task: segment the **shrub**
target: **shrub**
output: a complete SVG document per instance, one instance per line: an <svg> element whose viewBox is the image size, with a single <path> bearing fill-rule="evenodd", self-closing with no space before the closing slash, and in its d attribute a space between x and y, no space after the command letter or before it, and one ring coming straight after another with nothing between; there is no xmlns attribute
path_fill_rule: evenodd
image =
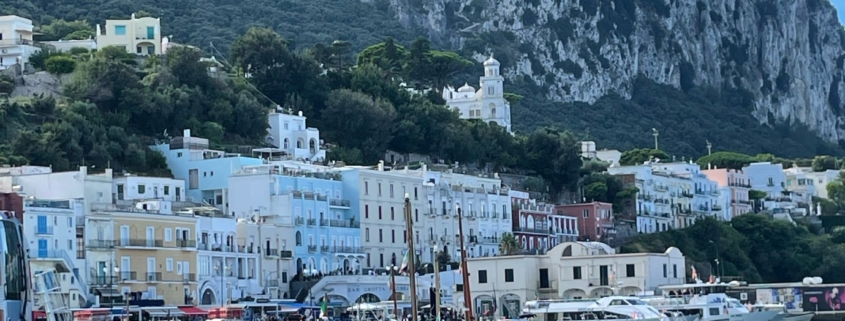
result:
<svg viewBox="0 0 845 321"><path fill-rule="evenodd" d="M45 70L53 74L67 74L73 72L76 66L76 62L71 58L64 56L54 56L47 59L45 63Z"/></svg>

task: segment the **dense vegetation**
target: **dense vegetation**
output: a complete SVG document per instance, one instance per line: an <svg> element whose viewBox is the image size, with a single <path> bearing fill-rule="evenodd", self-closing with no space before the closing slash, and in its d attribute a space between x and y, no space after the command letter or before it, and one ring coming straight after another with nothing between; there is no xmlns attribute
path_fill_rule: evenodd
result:
<svg viewBox="0 0 845 321"><path fill-rule="evenodd" d="M729 224L711 219L700 220L690 228L639 236L636 242L623 248L623 252L662 252L671 246L678 247L687 258L687 265L693 265L704 280L710 275L738 276L749 282L799 282L806 276L821 276L826 283L845 282L845 274L841 274L841 266L845 265L845 230L838 229L828 234L819 234L818 228L800 223L796 225L782 220L773 220L766 215L748 214L735 217Z"/></svg>

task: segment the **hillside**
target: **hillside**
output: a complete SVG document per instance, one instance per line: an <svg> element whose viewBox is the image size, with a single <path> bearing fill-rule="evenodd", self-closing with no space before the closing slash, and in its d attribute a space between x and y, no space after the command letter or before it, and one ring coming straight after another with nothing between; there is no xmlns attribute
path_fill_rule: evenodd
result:
<svg viewBox="0 0 845 321"><path fill-rule="evenodd" d="M209 49L209 43L227 55L231 42L251 26L271 27L287 39L291 47L304 50L336 40L348 41L351 47L346 57L389 36L406 45L417 35L427 35L437 47L453 49L478 60L492 52L501 61L509 81L507 89L526 97L514 110L515 129L526 134L543 125L575 130L598 142L600 147L625 149L652 145L651 127L661 130L661 147L674 155L696 157L706 153L705 140L711 141L717 150L733 150L750 154L773 153L788 157L810 157L817 154L842 154L843 120L840 95L844 94L842 53L845 37L828 0L797 0L788 2L719 0L715 1L672 0L603 1L595 0L538 0L511 2L480 0L373 0L361 1L303 0L234 2L222 0L197 0L172 2L115 0L103 2L87 0L13 0L0 3L0 12L20 14L46 24L57 18L101 23L107 18L121 18L140 10L162 18L164 35L173 35L174 40ZM477 82L477 65L456 74L452 83Z"/></svg>

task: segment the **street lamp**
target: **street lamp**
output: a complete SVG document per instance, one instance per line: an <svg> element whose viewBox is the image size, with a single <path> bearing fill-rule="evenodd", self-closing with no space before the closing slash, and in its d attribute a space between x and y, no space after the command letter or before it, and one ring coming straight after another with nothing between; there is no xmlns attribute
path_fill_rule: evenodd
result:
<svg viewBox="0 0 845 321"><path fill-rule="evenodd" d="M225 295L224 288L224 275L226 270L227 272L230 268L228 266L224 266L224 260L221 260L219 266L215 266L214 268L220 275L220 306L223 307L224 305L224 299Z"/></svg>
<svg viewBox="0 0 845 321"><path fill-rule="evenodd" d="M706 140L706 146L708 150L708 155L711 155L712 151L712 145L710 141L708 140Z"/></svg>
<svg viewBox="0 0 845 321"><path fill-rule="evenodd" d="M396 282L395 277L399 269L395 264L396 263L391 263L391 265L385 268L390 274L390 284L392 292L393 301L394 309L394 315L397 321L399 319L399 314L397 298Z"/></svg>
<svg viewBox="0 0 845 321"><path fill-rule="evenodd" d="M655 150L658 150L658 139L659 133L657 129L656 128L652 128L652 134L654 138L655 148Z"/></svg>

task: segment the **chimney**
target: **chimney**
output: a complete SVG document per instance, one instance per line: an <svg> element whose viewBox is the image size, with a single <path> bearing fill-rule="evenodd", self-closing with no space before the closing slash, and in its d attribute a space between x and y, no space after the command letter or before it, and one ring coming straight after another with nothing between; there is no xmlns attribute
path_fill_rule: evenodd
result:
<svg viewBox="0 0 845 321"><path fill-rule="evenodd" d="M493 175L494 178L499 179L499 174L498 172L494 172Z"/></svg>
<svg viewBox="0 0 845 321"><path fill-rule="evenodd" d="M422 167L422 172L425 173L427 172L427 164L424 164L423 162Z"/></svg>
<svg viewBox="0 0 845 321"><path fill-rule="evenodd" d="M189 129L184 129L183 132L183 136L187 138L187 137L191 137L191 130Z"/></svg>
<svg viewBox="0 0 845 321"><path fill-rule="evenodd" d="M384 171L384 161L382 160L380 160L378 164L378 171Z"/></svg>
<svg viewBox="0 0 845 321"><path fill-rule="evenodd" d="M406 166L404 166L404 172L405 174L409 173L409 168L406 164Z"/></svg>
<svg viewBox="0 0 845 321"><path fill-rule="evenodd" d="M303 117L303 112L302 111L298 111L298 115L299 117Z"/></svg>

